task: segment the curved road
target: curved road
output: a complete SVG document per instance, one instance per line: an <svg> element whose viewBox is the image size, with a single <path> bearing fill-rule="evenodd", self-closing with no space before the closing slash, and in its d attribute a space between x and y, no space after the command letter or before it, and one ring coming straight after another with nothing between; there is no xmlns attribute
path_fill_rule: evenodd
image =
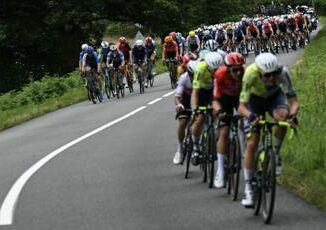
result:
<svg viewBox="0 0 326 230"><path fill-rule="evenodd" d="M175 151L176 125L174 118L173 94L167 95L171 91L167 75L156 77L155 87L146 90L145 95L139 95L137 90L132 96L128 93L123 100L106 100L101 104L93 105L87 101L56 111L0 133L0 202L2 203L15 182L22 174L39 160L60 147L93 130L113 121L108 127L66 149L42 166L27 180L19 194L14 210L12 223L0 218L0 229L31 229L35 230L60 229L97 229L145 230L166 229L251 229L295 229L326 229L326 214L308 204L292 193L280 187L277 188L275 213L271 226L265 226L260 218L254 217L251 210L244 209L239 202L232 202L227 196L225 190L208 189L200 180L199 170L192 167L191 179L187 180L183 179L184 167L172 165L172 158ZM301 52L293 52L279 55L280 61L292 66ZM1 208L1 214L8 214L9 209ZM142 108L133 114L122 117L138 108Z"/></svg>

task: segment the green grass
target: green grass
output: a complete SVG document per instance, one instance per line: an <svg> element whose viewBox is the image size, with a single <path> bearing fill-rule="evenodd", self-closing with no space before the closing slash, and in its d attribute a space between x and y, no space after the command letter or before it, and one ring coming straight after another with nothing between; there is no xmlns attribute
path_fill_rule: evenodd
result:
<svg viewBox="0 0 326 230"><path fill-rule="evenodd" d="M87 95L81 79L78 73L76 72L70 74L70 76L66 78L59 78L55 77L53 78L47 77L39 81L34 82L24 87L21 91L15 92L10 92L0 96L0 131L6 129L47 113L76 103L87 99Z"/></svg>
<svg viewBox="0 0 326 230"><path fill-rule="evenodd" d="M281 178L281 183L296 191L302 197L326 211L326 140L325 136L326 130L326 80L325 76L326 70L326 27L324 26L312 43L306 49L304 53L292 70L293 74L293 82L300 102L299 123L298 135L294 140L286 142L283 149L284 174ZM326 18L322 16L321 21L323 25L326 25Z"/></svg>

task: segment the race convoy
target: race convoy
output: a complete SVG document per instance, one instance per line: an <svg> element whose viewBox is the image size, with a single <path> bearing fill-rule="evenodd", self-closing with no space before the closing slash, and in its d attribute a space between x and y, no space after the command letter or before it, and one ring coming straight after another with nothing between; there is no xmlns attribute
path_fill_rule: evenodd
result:
<svg viewBox="0 0 326 230"><path fill-rule="evenodd" d="M192 168L198 166L202 174L203 182L209 181L209 188L214 187L220 189L227 188L227 192L232 195L232 200L237 200L240 187L240 173L243 168L244 184L244 197L240 202L245 208L254 208L256 216L261 210L265 223L270 223L273 215L276 193L276 180L282 171L281 148L286 132L294 129L298 124L297 116L299 109L299 104L295 90L291 82L290 71L278 61L277 54L290 52L305 47L310 41L311 32L317 29L318 19L313 8L298 7L295 12L277 16L268 16L244 17L238 22L229 22L206 26L191 31L184 37L180 32L171 32L164 39L162 46L162 62L166 65L171 86L175 91L174 103L177 123L177 148L172 162L176 165L186 164L185 178L189 178ZM157 57L157 45L152 37L148 37L144 40L136 40L134 44L129 44L125 37L121 37L116 45L103 41L97 53L89 44L83 44L80 56L80 71L87 76L87 87L90 100L96 103L96 97L101 103L105 91L108 99L124 97L124 88L128 86L130 93L133 93L133 83L138 82L140 93L145 93L145 87L153 86L154 78L153 70ZM254 57L254 62L245 68L246 58L250 56ZM266 113L270 115L270 119L266 119Z"/></svg>

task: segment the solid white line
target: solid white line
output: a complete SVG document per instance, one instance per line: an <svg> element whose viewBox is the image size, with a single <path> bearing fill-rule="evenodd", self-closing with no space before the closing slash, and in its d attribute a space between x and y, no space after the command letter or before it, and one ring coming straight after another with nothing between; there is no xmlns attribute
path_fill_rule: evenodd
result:
<svg viewBox="0 0 326 230"><path fill-rule="evenodd" d="M164 95L163 96L163 97L167 97L174 93L174 91L168 93Z"/></svg>
<svg viewBox="0 0 326 230"><path fill-rule="evenodd" d="M137 113L146 108L146 106L143 106L121 117L98 128L76 139L65 145L64 145L52 152L47 155L32 166L24 173L23 173L10 189L1 207L0 212L0 225L11 225L13 222L13 218L15 207L21 191L26 183L33 175L36 172L43 166L53 158L58 155L65 150L78 143L108 128Z"/></svg>
<svg viewBox="0 0 326 230"><path fill-rule="evenodd" d="M154 104L163 99L162 97L160 98L158 98L148 103L148 105L150 105Z"/></svg>

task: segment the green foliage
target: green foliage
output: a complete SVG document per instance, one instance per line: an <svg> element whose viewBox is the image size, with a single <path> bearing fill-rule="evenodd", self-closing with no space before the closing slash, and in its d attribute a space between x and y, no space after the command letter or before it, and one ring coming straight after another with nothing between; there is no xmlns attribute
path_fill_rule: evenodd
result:
<svg viewBox="0 0 326 230"><path fill-rule="evenodd" d="M77 73L74 73L70 76L65 78L55 77L44 77L42 80L33 82L29 84L22 88L22 90L17 92L13 91L7 93L0 96L0 111L6 111L10 110L15 109L22 106L40 104L51 98L56 98L61 96L72 89L82 87L82 81L80 77Z"/></svg>
<svg viewBox="0 0 326 230"><path fill-rule="evenodd" d="M298 137L284 145L284 152L283 156L284 162L284 175L281 180L286 184L298 191L300 195L322 208L326 210L326 197L321 194L326 194L326 146L324 133L326 133L326 112L325 108L326 98L326 80L324 74L326 71L326 65L324 64L326 60L326 30L324 27L318 34L311 45L307 47L302 57L293 69L293 80L299 99L301 108L299 115L300 124ZM321 18L324 26L326 23L326 18Z"/></svg>

